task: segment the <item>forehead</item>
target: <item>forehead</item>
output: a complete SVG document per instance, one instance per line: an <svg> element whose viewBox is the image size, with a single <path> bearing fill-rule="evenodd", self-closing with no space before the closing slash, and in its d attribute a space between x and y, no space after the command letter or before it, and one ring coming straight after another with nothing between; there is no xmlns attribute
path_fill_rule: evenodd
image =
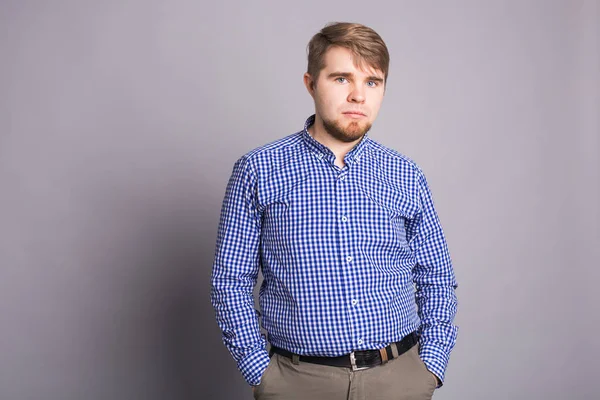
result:
<svg viewBox="0 0 600 400"><path fill-rule="evenodd" d="M363 59L353 54L349 49L337 46L331 46L326 52L324 56L324 64L323 71L331 72L335 71L342 72L351 72L356 74L373 75L383 77L383 73L381 70L377 69L370 65Z"/></svg>

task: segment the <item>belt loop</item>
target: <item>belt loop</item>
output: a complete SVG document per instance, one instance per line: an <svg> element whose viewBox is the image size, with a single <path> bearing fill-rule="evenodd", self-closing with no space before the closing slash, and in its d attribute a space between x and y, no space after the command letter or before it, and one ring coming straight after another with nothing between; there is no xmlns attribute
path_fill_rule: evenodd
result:
<svg viewBox="0 0 600 400"><path fill-rule="evenodd" d="M292 357L292 361L294 365L299 365L299 355L295 354L293 354Z"/></svg>
<svg viewBox="0 0 600 400"><path fill-rule="evenodd" d="M398 347L397 349L397 345L394 341L394 343L391 343L390 346L392 351L393 357L394 359L398 357L399 356Z"/></svg>
<svg viewBox="0 0 600 400"><path fill-rule="evenodd" d="M379 349L382 361L382 364L384 364L388 362L388 355L385 347L380 349Z"/></svg>

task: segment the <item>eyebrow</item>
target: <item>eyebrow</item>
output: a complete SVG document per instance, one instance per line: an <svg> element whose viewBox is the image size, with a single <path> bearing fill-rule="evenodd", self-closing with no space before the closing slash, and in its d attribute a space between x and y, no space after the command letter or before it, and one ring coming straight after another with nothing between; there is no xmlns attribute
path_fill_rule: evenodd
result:
<svg viewBox="0 0 600 400"><path fill-rule="evenodd" d="M338 77L353 78L355 74L348 72L333 72L328 75L328 78ZM372 75L367 77L367 80L383 83L383 79L377 76Z"/></svg>

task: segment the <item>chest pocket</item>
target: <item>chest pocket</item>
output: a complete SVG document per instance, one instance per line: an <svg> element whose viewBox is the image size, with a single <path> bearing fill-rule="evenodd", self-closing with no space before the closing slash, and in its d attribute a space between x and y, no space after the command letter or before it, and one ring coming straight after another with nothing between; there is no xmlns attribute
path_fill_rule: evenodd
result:
<svg viewBox="0 0 600 400"><path fill-rule="evenodd" d="M417 195L393 186L387 182L383 182L374 178L375 179L364 180L357 182L357 187L371 204L376 208L383 211L389 216L390 220L398 222L413 219L419 210L419 201Z"/></svg>
<svg viewBox="0 0 600 400"><path fill-rule="evenodd" d="M405 268L407 264L403 260L410 256L411 252L409 244L410 239L409 234L408 223L418 216L420 208L418 195L394 186L376 178L369 177L369 179L357 180L355 184L355 191L360 197L357 201L357 205L360 209L361 221L358 238L365 254L369 256L374 268L391 273L408 272Z"/></svg>

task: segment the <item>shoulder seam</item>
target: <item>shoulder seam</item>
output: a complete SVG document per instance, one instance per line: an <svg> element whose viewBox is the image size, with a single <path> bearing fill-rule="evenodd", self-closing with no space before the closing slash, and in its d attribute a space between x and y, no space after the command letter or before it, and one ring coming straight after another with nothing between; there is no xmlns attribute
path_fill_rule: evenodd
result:
<svg viewBox="0 0 600 400"><path fill-rule="evenodd" d="M372 146L372 151L376 151L378 150L393 158L398 159L408 164L420 173L422 173L422 171L418 164L413 160L407 156L403 154L398 151L388 147L372 139L371 138Z"/></svg>
<svg viewBox="0 0 600 400"><path fill-rule="evenodd" d="M255 148L246 153L242 156L243 158L252 159L256 156L265 153L269 154L283 150L292 147L298 146L300 142L299 132L297 132L289 135L266 144Z"/></svg>

